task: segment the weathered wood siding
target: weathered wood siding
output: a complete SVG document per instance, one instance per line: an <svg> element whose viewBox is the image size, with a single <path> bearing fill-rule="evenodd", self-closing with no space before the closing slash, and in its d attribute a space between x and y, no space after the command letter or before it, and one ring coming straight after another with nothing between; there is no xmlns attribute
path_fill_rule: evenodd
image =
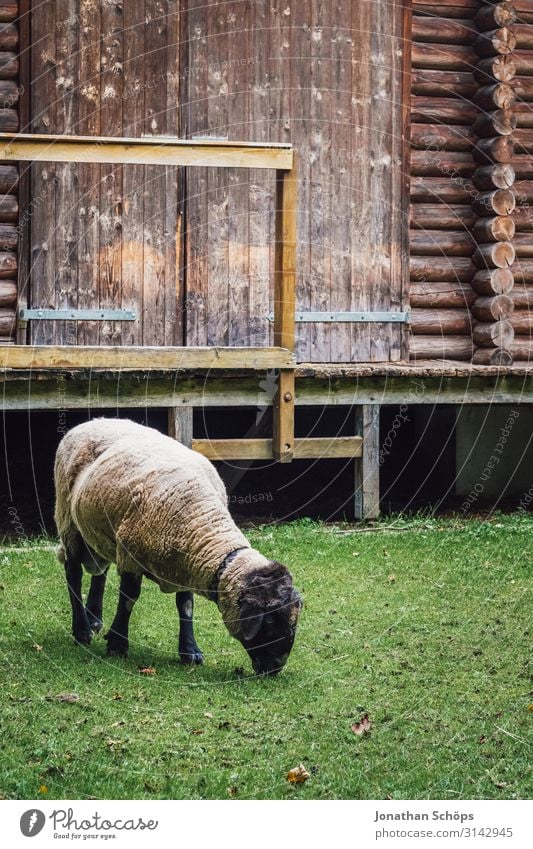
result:
<svg viewBox="0 0 533 849"><path fill-rule="evenodd" d="M11 344L14 340L16 324L15 315L17 296L17 276L18 216L19 206L17 194L18 180L18 169L11 165L2 165L0 169L0 345ZM19 63L18 58L19 34L18 23L19 3L0 5L0 132L16 132L19 127Z"/></svg>
<svg viewBox="0 0 533 849"><path fill-rule="evenodd" d="M140 316L136 322L32 322L31 341L43 344L180 344L183 338L179 264L178 172L175 168L83 164L79 165L38 163L32 167L32 210L30 232L30 306L54 308L135 308ZM85 135L129 136L178 135L179 43L179 3L175 0L129 0L123 4L83 0L41 0L32 3L31 98L31 131L38 133L65 133Z"/></svg>
<svg viewBox="0 0 533 849"><path fill-rule="evenodd" d="M291 0L278 4L257 0L205 3L198 0L182 4L182 132L191 138L202 133L252 141L291 141L299 150L298 310L398 310L403 307L406 251L401 242L407 225L403 197L402 80L404 11L401 4L382 0L310 0ZM187 340L189 344L266 345L272 337L267 316L272 307L274 181L268 174L191 169L187 175L186 272ZM396 324L297 324L298 358L302 361L384 361L401 359L404 330Z"/></svg>

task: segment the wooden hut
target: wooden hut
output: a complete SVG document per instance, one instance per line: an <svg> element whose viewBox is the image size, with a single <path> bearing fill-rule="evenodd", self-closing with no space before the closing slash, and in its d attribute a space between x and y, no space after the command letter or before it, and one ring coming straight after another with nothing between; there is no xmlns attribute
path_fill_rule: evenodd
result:
<svg viewBox="0 0 533 849"><path fill-rule="evenodd" d="M470 403L532 401L533 255L533 0L491 3L480 0L215 0L208 4L194 0L20 0L0 7L0 218L0 376L4 409L168 407L170 431L214 458L356 457L357 515L375 515L378 509L379 406L400 403ZM191 412L197 406L255 406L267 403L275 407L272 435L245 439L237 430L230 440L195 440ZM356 405L353 437L294 440L294 405ZM274 392L264 391L265 375L273 375Z"/></svg>

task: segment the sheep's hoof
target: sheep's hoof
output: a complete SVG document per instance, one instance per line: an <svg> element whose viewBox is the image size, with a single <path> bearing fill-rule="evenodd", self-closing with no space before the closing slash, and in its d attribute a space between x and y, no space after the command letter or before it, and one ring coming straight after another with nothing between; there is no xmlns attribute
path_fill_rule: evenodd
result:
<svg viewBox="0 0 533 849"><path fill-rule="evenodd" d="M122 637L108 633L104 637L107 641L107 656L127 657L129 648L129 641Z"/></svg>
<svg viewBox="0 0 533 849"><path fill-rule="evenodd" d="M103 627L103 623L101 619L90 611L91 610L86 609L86 613L90 628L93 633L99 633Z"/></svg>
<svg viewBox="0 0 533 849"><path fill-rule="evenodd" d="M197 646L194 650L186 652L187 651L183 651L179 653L180 661L182 664L195 665L201 665L204 661L204 657L200 649Z"/></svg>

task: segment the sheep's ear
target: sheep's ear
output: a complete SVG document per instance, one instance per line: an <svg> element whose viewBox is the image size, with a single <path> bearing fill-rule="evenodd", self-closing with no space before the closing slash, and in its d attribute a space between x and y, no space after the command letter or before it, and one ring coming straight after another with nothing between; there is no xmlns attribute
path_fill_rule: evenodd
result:
<svg viewBox="0 0 533 849"><path fill-rule="evenodd" d="M255 638L259 632L263 623L264 611L247 601L243 601L240 608L240 629L244 640L249 641Z"/></svg>

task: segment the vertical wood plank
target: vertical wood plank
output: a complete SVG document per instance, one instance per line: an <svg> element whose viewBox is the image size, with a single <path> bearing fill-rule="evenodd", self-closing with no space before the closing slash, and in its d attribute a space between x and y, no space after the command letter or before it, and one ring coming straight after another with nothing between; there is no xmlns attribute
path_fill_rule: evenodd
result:
<svg viewBox="0 0 533 849"><path fill-rule="evenodd" d="M187 447L191 448L193 439L193 407L173 407L168 409L168 435L172 438L177 440Z"/></svg>
<svg viewBox="0 0 533 849"><path fill-rule="evenodd" d="M29 211L31 200L31 163L19 163L19 184L18 201L19 207L18 230L18 261L17 284L17 310L28 306L30 295L29 289L31 256L30 251L31 236ZM21 133L31 132L31 0L19 0L19 79L20 93L18 106L20 119L19 124ZM16 344L25 344L28 339L28 328L26 323L17 323Z"/></svg>
<svg viewBox="0 0 533 849"><path fill-rule="evenodd" d="M379 470L379 404L357 406L355 411L356 427L356 435L363 437L362 450L362 457L355 461L355 492L354 507L356 519L371 519L379 517L380 507Z"/></svg>
<svg viewBox="0 0 533 849"><path fill-rule="evenodd" d="M183 212L178 194L178 187L181 182L183 169L168 167L164 169L165 190L164 233L165 325L163 343L167 345L183 345L183 303L184 297L182 268L180 264L183 234ZM181 7L179 0L166 0L166 29L167 33L166 54L166 95L164 132L168 135L176 137L180 136L179 114L180 76L182 70L181 57L180 31Z"/></svg>

